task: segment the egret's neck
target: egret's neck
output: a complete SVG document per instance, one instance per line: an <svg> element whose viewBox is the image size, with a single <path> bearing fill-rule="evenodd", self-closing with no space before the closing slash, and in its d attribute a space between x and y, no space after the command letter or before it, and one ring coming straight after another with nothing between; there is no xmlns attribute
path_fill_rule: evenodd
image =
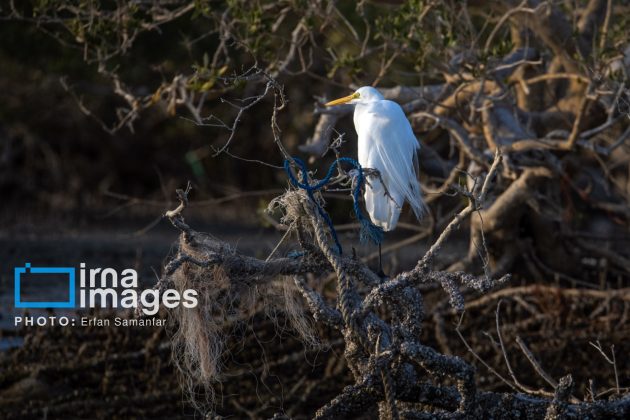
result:
<svg viewBox="0 0 630 420"><path fill-rule="evenodd" d="M361 116L368 112L371 107L380 101L379 99L373 99L375 100L365 101L359 102L355 104L353 119L355 127L358 132L358 125L357 127L358 120Z"/></svg>
<svg viewBox="0 0 630 420"><path fill-rule="evenodd" d="M365 103L357 103L354 110L353 117L353 121L357 135L359 132L359 123L361 116L366 112L367 108Z"/></svg>
<svg viewBox="0 0 630 420"><path fill-rule="evenodd" d="M377 104L380 100L376 99L375 100L365 101L359 102L355 104L355 108L354 113L355 115L363 113L368 111L373 105Z"/></svg>

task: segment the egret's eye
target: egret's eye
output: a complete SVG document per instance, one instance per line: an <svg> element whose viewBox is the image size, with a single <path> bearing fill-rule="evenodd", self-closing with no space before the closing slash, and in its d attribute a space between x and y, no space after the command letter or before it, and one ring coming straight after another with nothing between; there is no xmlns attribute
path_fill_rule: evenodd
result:
<svg viewBox="0 0 630 420"><path fill-rule="evenodd" d="M355 92L353 95L353 96L355 99L360 98L360 94L359 92Z"/></svg>

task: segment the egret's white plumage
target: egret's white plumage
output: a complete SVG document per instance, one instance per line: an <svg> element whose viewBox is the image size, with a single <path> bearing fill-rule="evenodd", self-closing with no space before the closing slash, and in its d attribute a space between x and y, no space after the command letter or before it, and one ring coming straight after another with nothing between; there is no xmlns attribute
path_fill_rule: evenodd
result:
<svg viewBox="0 0 630 420"><path fill-rule="evenodd" d="M358 160L362 167L376 169L380 172L384 186L376 177L371 177L365 189L364 197L367 210L373 223L388 231L395 229L404 202L408 201L417 218L421 216L424 207L417 175L417 154L420 146L402 109L397 103L387 100L373 87L362 87L350 96L327 103L331 105L347 102L356 104L354 115L354 123L358 138Z"/></svg>

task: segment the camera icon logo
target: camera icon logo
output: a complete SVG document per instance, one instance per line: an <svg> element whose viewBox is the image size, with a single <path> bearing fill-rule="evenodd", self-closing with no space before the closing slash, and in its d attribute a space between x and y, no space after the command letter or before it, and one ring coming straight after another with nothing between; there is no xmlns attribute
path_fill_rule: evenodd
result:
<svg viewBox="0 0 630 420"><path fill-rule="evenodd" d="M75 308L75 267L32 267L30 263L25 263L24 267L14 267L14 302L16 308ZM67 276L68 292L67 300L34 301L22 299L23 279L27 275L38 280L46 280L46 276L57 278L60 276Z"/></svg>

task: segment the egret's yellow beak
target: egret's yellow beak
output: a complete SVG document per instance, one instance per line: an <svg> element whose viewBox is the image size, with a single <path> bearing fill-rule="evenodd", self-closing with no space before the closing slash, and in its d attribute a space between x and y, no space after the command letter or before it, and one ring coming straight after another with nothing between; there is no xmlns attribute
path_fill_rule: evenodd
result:
<svg viewBox="0 0 630 420"><path fill-rule="evenodd" d="M359 97L359 93L356 92L352 94L329 102L324 105L326 106L332 106L346 103L350 101Z"/></svg>

